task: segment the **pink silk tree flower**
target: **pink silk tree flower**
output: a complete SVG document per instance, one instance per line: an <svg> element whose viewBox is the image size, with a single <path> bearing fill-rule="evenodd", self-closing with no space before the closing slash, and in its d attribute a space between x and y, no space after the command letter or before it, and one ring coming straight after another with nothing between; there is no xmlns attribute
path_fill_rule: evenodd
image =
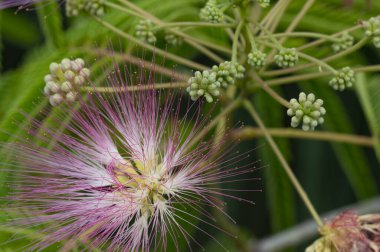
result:
<svg viewBox="0 0 380 252"><path fill-rule="evenodd" d="M12 154L13 160L9 165L12 169L19 166L16 186L10 197L10 210L25 212L27 217L11 221L11 225L26 227L38 227L45 236L41 241L30 245L29 250L41 250L61 241L68 247L78 241L93 248L101 248L107 251L147 251L166 250L168 239L171 239L179 251L178 239L185 239L188 245L193 241L197 243L190 233L180 223L185 223L211 237L212 235L196 226L193 221L200 221L216 228L211 215L208 211L212 208L222 210L224 206L223 197L245 200L229 194L229 188L220 189L220 184L253 179L250 174L257 169L252 162L240 167L238 163L248 159L248 153L237 154L232 152L232 147L223 139L216 143L202 141L193 145L191 141L205 126L208 120L202 119L201 109L199 103L188 103L187 108L181 110L180 105L185 99L177 92L156 90L153 75L149 70L141 69L138 73L130 74L125 67L121 69L116 65L114 72L107 80L107 92L98 91L96 87L90 87L91 91L78 99L79 109L69 103L60 105L57 109L61 110L62 120L69 114L72 118L64 133L57 129L43 126L41 122L31 119L32 125L28 131L43 144L36 145L35 141L21 140L3 146ZM56 143L52 148L46 148L53 138Z"/></svg>
<svg viewBox="0 0 380 252"><path fill-rule="evenodd" d="M380 214L375 214L359 215L352 211L348 211L342 213L331 220L326 222L325 225L320 228L321 238L317 240L310 246L306 250L306 252L322 252L326 251L351 252L362 252L360 251L376 252L380 252Z"/></svg>

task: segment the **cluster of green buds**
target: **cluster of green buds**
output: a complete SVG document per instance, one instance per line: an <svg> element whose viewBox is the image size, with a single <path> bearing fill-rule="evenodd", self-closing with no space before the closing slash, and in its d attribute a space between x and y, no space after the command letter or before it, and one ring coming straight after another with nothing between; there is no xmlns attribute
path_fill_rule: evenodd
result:
<svg viewBox="0 0 380 252"><path fill-rule="evenodd" d="M332 88L336 90L343 91L345 88L350 87L355 83L355 72L349 67L345 67L339 71L336 72L334 77L330 80L329 85L333 87Z"/></svg>
<svg viewBox="0 0 380 252"><path fill-rule="evenodd" d="M368 20L363 22L363 28L364 26L366 36L372 38L372 41L375 47L380 48L380 16L376 16L378 17L373 17Z"/></svg>
<svg viewBox="0 0 380 252"><path fill-rule="evenodd" d="M248 58L247 60L248 64L257 69L258 69L262 68L265 64L266 59L267 55L259 50L258 49L254 49L248 54Z"/></svg>
<svg viewBox="0 0 380 252"><path fill-rule="evenodd" d="M348 32L345 32L341 34L332 45L334 52L339 52L347 49L353 46L354 42L354 37L349 34Z"/></svg>
<svg viewBox="0 0 380 252"><path fill-rule="evenodd" d="M212 71L216 73L217 77L217 81L225 88L229 86L230 85L235 83L236 79L240 79L244 77L245 68L241 65L238 63L229 61L225 61L217 66L216 65L212 67Z"/></svg>
<svg viewBox="0 0 380 252"><path fill-rule="evenodd" d="M66 0L66 15L70 17L71 16L76 16L80 14L80 12L84 11L94 15L100 16L104 14L104 4L106 0Z"/></svg>
<svg viewBox="0 0 380 252"><path fill-rule="evenodd" d="M220 95L220 88L221 84L217 80L217 76L215 72L206 70L202 72L198 71L195 72L195 75L188 80L189 88L188 86L187 91L190 95L192 100L195 101L202 96L204 96L209 103L213 102L213 96L216 97Z"/></svg>
<svg viewBox="0 0 380 252"><path fill-rule="evenodd" d="M140 20L137 26L136 25L136 30L135 34L137 38L143 41L154 44L157 40L154 30L154 25L152 21L150 20Z"/></svg>
<svg viewBox="0 0 380 252"><path fill-rule="evenodd" d="M220 94L220 90L223 86L225 88L229 85L234 84L236 80L244 77L245 68L241 65L237 63L227 61L222 63L217 66L213 66L209 72L208 70L201 72L199 71L195 72L195 75L189 79L187 91L190 95L192 100L194 101L198 99L202 96L206 97L207 102L213 102L213 97L218 97Z"/></svg>
<svg viewBox="0 0 380 252"><path fill-rule="evenodd" d="M275 56L274 58L277 65L282 68L292 67L296 65L299 59L298 53L296 49L297 48L282 48Z"/></svg>
<svg viewBox="0 0 380 252"><path fill-rule="evenodd" d="M72 60L66 58L61 61L61 63L56 63L54 62L50 64L50 74L46 75L44 79L45 81L44 94L49 97L49 101L52 106L57 106L65 101L70 102L74 102L77 95L76 91L78 87L83 86L86 82L90 75L90 70L87 68L85 68L85 63L83 59L79 58Z"/></svg>
<svg viewBox="0 0 380 252"><path fill-rule="evenodd" d="M200 14L200 19L211 23L220 23L223 21L224 17L223 11L217 6L217 0L209 0L203 8L201 9Z"/></svg>
<svg viewBox="0 0 380 252"><path fill-rule="evenodd" d="M257 2L262 8L266 8L270 6L270 0L257 0Z"/></svg>
<svg viewBox="0 0 380 252"><path fill-rule="evenodd" d="M288 116L291 116L291 126L295 128L299 126L302 122L302 129L305 131L310 131L314 130L316 126L324 123L324 119L323 117L326 113L326 109L322 106L323 104L323 100L315 98L315 94L311 93L307 95L303 92L300 92L298 100L294 98L290 100L290 107L287 111Z"/></svg>
<svg viewBox="0 0 380 252"><path fill-rule="evenodd" d="M166 42L169 44L176 46L181 45L183 42L183 38L171 32L166 32L165 37Z"/></svg>

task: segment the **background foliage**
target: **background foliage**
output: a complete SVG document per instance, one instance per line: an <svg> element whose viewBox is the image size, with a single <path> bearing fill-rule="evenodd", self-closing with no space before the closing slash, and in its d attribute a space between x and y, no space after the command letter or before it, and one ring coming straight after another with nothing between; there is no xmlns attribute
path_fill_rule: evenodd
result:
<svg viewBox="0 0 380 252"><path fill-rule="evenodd" d="M54 108L46 115L41 115L40 111L49 106L42 94L44 85L43 76L48 73L48 67L51 62L60 60L65 57L83 57L89 62L96 80L100 83L104 80L110 61L103 49L111 44L116 52L142 56L149 61L151 55L129 41L122 39L100 25L87 15L68 19L58 10L56 4L48 4L31 11L22 11L15 14L13 10L0 11L1 45L0 110L0 141L16 141L18 136L29 137L23 132L29 122L20 114L20 110L47 123L52 122L57 114ZM323 130L373 136L375 141L375 148L363 147L347 144L286 138L276 139L306 190L315 204L318 211L322 213L339 207L376 196L379 192L380 171L379 167L380 155L380 74L360 74L356 88L339 94L328 87L326 79L298 82L275 89L288 99L298 95L300 90L315 93L324 98L328 112ZM298 198L270 148L263 139L258 136L239 144L241 151L257 148L251 160L259 160L262 167L256 174L264 179L254 187L263 187L263 193L245 193L241 196L257 202L254 207L241 202L228 202L228 212L236 219L240 240L258 239L274 234L308 218L308 214ZM324 33L334 33L355 25L359 21L380 14L380 1L355 1L352 5L340 0L325 0L316 2L298 26L297 30ZM159 3L155 0L140 0L135 2L140 6L167 21L199 20L198 11L205 3L201 0L166 0ZM256 105L268 127L283 128L289 126L289 119L286 115L285 110L265 93L261 91L250 97ZM32 230L15 230L0 225L0 251L15 251L32 240L38 238L39 234ZM361 66L380 63L380 51L373 47L368 46L358 52L337 62L336 65ZM127 32L133 33L137 19L109 9L104 18L108 22ZM228 36L216 29L207 28L194 30L193 35L218 45L229 45ZM191 58L202 64L212 66L211 62L189 46L184 45L180 47L167 47L167 50L187 58ZM303 5L304 0L293 0L280 22L278 30L284 30L293 19ZM250 117L243 111L236 111L228 116L230 127L237 123L252 124ZM241 251L239 244L225 234L210 230L215 237L233 251ZM12 172L3 169L0 179L0 195L7 195L12 178ZM214 241L194 231L196 236L208 251L219 251L220 247L216 246ZM165 65L187 73L192 73L168 60L165 60ZM309 51L314 55L326 55L326 51L318 47ZM26 236L20 241L12 242L13 236L20 233ZM297 46L305 41L299 39L292 39L289 45ZM0 151L0 160L4 161L7 157L6 153ZM157 47L165 48L165 44L159 41ZM60 125L63 131L68 120ZM242 182L236 187L246 187ZM49 251L56 251L57 247L52 247ZM307 242L299 247L301 251ZM1 214L3 219L7 215Z"/></svg>

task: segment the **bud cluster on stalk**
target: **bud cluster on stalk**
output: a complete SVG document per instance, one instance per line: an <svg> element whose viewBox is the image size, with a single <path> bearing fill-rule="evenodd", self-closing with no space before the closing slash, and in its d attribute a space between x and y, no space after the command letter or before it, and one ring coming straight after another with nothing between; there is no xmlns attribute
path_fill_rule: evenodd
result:
<svg viewBox="0 0 380 252"><path fill-rule="evenodd" d="M302 124L302 129L305 131L313 131L315 128L317 126L324 123L324 119L323 117L326 113L326 109L322 106L324 101L320 99L316 99L315 95L311 93L307 95L303 92L300 92L298 100L294 98L290 100L290 107L287 111L288 116L291 116L291 126L295 128Z"/></svg>
<svg viewBox="0 0 380 252"><path fill-rule="evenodd" d="M145 41L149 43L154 44L157 40L154 29L154 25L152 21L150 20L140 20L137 26L136 25L136 30L135 34L137 38L143 41Z"/></svg>
<svg viewBox="0 0 380 252"><path fill-rule="evenodd" d="M366 36L372 38L372 41L375 47L380 48L380 16L376 16L378 17L373 17L368 20L363 22L363 28L364 26Z"/></svg>
<svg viewBox="0 0 380 252"><path fill-rule="evenodd" d="M94 15L100 16L104 14L104 4L106 0L66 0L66 14L68 17L75 16L79 15L82 11L84 11Z"/></svg>
<svg viewBox="0 0 380 252"><path fill-rule="evenodd" d="M349 67L345 67L339 71L336 72L334 77L330 80L329 84L333 89L341 91L345 90L348 87L352 87L355 82L355 72Z"/></svg>
<svg viewBox="0 0 380 252"><path fill-rule="evenodd" d="M334 52L338 52L343 51L353 46L354 42L354 37L349 34L348 32L345 32L341 34L332 45Z"/></svg>
<svg viewBox="0 0 380 252"><path fill-rule="evenodd" d="M282 48L275 56L274 58L277 65L282 68L292 67L296 65L299 59L299 57L296 49L294 48Z"/></svg>
<svg viewBox="0 0 380 252"><path fill-rule="evenodd" d="M74 102L77 96L77 88L84 85L87 81L90 75L90 70L85 67L85 63L83 59L79 58L72 60L65 58L59 63L54 62L50 64L50 74L46 75L44 79L45 81L44 94L49 97L49 101L52 106L57 106L65 101L70 102Z"/></svg>
<svg viewBox="0 0 380 252"><path fill-rule="evenodd" d="M213 66L211 70L206 70L202 72L199 71L195 72L194 76L188 80L189 87L188 85L187 91L190 95L192 100L194 101L203 96L206 98L207 102L213 102L213 97L218 97L221 93L220 88L225 88L235 83L237 79L240 79L244 77L245 68L238 63L234 62L227 61L222 63L217 66Z"/></svg>
<svg viewBox="0 0 380 252"><path fill-rule="evenodd" d="M224 15L222 11L217 5L217 1L215 0L209 0L206 4L201 10L199 15L200 15L201 20L212 23L221 23L224 19Z"/></svg>

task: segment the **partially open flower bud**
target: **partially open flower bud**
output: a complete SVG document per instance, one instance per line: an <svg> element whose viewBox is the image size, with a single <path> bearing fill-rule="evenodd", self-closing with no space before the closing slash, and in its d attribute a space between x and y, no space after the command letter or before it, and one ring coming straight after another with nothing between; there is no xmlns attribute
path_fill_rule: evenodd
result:
<svg viewBox="0 0 380 252"><path fill-rule="evenodd" d="M291 116L291 126L295 128L302 123L302 129L305 131L310 131L314 130L316 126L324 123L324 119L323 117L326 113L326 109L322 106L323 104L323 100L315 98L315 95L311 93L307 95L302 92L299 95L299 99L290 99L290 107L287 111L288 116Z"/></svg>

